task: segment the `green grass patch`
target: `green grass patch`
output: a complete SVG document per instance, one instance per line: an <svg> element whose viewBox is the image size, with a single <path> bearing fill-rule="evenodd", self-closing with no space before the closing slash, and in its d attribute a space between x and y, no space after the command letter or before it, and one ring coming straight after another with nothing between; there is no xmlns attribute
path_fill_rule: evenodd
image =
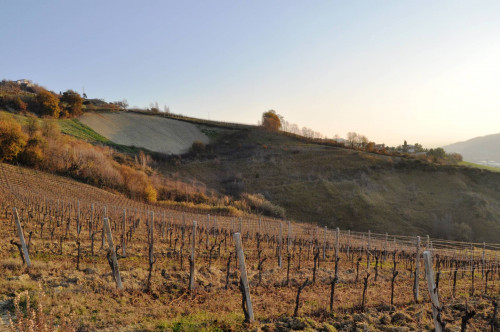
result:
<svg viewBox="0 0 500 332"><path fill-rule="evenodd" d="M458 163L460 164L458 165L474 168L485 169L494 172L500 172L500 168L489 166L478 164L470 162L463 161Z"/></svg>
<svg viewBox="0 0 500 332"><path fill-rule="evenodd" d="M93 144L103 144L111 147L120 152L132 154L136 154L141 150L146 150L131 146L122 145L111 141L105 137L99 134L76 118L70 119L61 119L57 121L59 125L62 133L72 136L78 139L85 140Z"/></svg>
<svg viewBox="0 0 500 332"><path fill-rule="evenodd" d="M0 118L4 117L8 118L12 118L22 125L25 125L27 122L27 117L23 115L16 112L13 112L5 110L0 110Z"/></svg>
<svg viewBox="0 0 500 332"><path fill-rule="evenodd" d="M96 142L108 144L112 142L103 136L94 131L89 127L82 123L77 119L62 119L58 121L61 131L66 134L73 136L76 138L86 140L92 142Z"/></svg>
<svg viewBox="0 0 500 332"><path fill-rule="evenodd" d="M215 316L211 313L201 311L193 314L175 318L176 319L165 321L160 321L156 323L155 330L160 331L192 332L199 331L243 331L244 329L241 323L243 319L242 315L236 313L219 315Z"/></svg>

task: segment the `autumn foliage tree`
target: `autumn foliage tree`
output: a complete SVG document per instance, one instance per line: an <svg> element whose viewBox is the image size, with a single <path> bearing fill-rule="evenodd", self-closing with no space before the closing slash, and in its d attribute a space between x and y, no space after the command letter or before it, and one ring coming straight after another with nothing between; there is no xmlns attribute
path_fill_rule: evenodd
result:
<svg viewBox="0 0 500 332"><path fill-rule="evenodd" d="M60 113L59 102L59 98L54 94L44 89L40 89L36 95L36 99L39 105L41 115L47 115L54 118L58 118Z"/></svg>
<svg viewBox="0 0 500 332"><path fill-rule="evenodd" d="M282 125L281 122L280 117L274 110L270 110L262 114L262 125L266 130L275 132L281 129Z"/></svg>
<svg viewBox="0 0 500 332"><path fill-rule="evenodd" d="M68 113L69 116L78 116L82 114L82 108L83 100L79 93L76 92L72 90L67 90L67 91L63 93L60 99L61 106L62 106L64 110Z"/></svg>
<svg viewBox="0 0 500 332"><path fill-rule="evenodd" d="M23 133L22 129L20 124L8 118L3 118L5 119L0 119L0 161L10 161L15 159L18 155L24 148L26 144L27 139L27 135Z"/></svg>

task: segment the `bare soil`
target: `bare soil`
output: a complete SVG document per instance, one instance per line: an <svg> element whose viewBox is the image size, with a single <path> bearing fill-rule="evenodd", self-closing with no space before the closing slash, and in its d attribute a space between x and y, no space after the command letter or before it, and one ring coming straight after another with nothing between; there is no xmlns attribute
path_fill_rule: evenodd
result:
<svg viewBox="0 0 500 332"><path fill-rule="evenodd" d="M146 116L138 114L125 112L115 113L85 113L80 119L81 122L88 126L101 135L114 142L123 145L141 147L153 151L168 154L181 154L187 152L191 146L193 142L198 141L208 144L210 140L196 125L181 121L154 116Z"/></svg>

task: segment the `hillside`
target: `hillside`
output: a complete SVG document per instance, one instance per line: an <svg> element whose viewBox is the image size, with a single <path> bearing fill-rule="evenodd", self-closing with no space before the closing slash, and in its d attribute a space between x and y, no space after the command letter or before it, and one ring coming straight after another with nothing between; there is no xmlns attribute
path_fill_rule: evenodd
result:
<svg viewBox="0 0 500 332"><path fill-rule="evenodd" d="M91 128L96 132L113 142L123 145L141 147L149 150L167 154L179 154L187 152L194 141L200 141L204 143L209 143L209 138L198 129L195 125L185 122L159 117L147 116L134 113L123 112L115 113L107 112L101 113L89 112L80 117L80 121Z"/></svg>
<svg viewBox="0 0 500 332"><path fill-rule="evenodd" d="M185 156L179 161L161 164L160 170L165 173L175 173L181 177L198 179L219 192L237 196L245 192L262 194L265 198L285 209L287 218L355 230L389 231L400 234L428 234L432 236L464 240L497 241L500 230L500 175L487 171L455 166L439 166L411 160L368 153L347 149L304 143L292 138L255 129L238 131L217 144L213 152L195 156Z"/></svg>
<svg viewBox="0 0 500 332"><path fill-rule="evenodd" d="M500 174L481 169L448 165L432 164L402 156L390 156L333 146L298 137L264 131L260 127L218 123L186 118L173 119L161 115L143 114L128 112L87 113L79 119L59 119L63 133L79 138L69 140L58 135L49 135L47 123L42 126L43 139L34 147L28 145L18 161L29 156L37 168L68 175L78 180L123 193L130 198L155 202L171 207L239 216L243 213L259 213L263 215L353 230L408 235L422 234L449 239L497 242L500 231ZM188 151L196 137L207 143L210 136L210 145L198 145L196 149L184 154L167 155L165 151L181 153ZM15 114L14 120L27 124L29 119ZM149 147L146 151L129 147L129 145ZM116 139L122 137L119 133L124 134L129 141ZM151 157L143 156L155 150ZM71 153L67 153L69 143Z"/></svg>
<svg viewBox="0 0 500 332"><path fill-rule="evenodd" d="M371 230L382 233L388 231L399 234L428 234L432 236L459 240L496 241L500 232L500 175L484 170L455 166L441 166L399 157L392 157L337 147L308 143L296 138L264 131L257 127L250 126L229 131L219 124L211 127L210 132L214 139L207 151L172 157L166 161L157 161L157 170L166 175L187 182L195 180L206 185L207 189L237 199L247 194L257 194L284 209L286 218L294 220L361 231ZM113 116L117 118L134 119L136 123L169 123L162 129L168 131L172 123L192 124L156 116L125 113ZM134 129L133 138L141 141L152 140L164 140L161 132ZM113 124L121 132L128 131L132 123L117 121ZM98 131L96 123L86 122L89 126ZM95 120L101 115L89 115ZM189 140L185 146L193 142Z"/></svg>
<svg viewBox="0 0 500 332"><path fill-rule="evenodd" d="M448 145L443 147L448 152L454 152L462 154L465 161L477 163L483 161L487 161L500 163L500 133L474 138L469 140Z"/></svg>

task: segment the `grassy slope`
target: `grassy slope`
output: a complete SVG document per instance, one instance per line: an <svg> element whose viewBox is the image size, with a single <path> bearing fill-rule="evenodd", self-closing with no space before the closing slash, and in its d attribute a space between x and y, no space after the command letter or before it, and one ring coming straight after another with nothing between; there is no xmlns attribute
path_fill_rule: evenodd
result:
<svg viewBox="0 0 500 332"><path fill-rule="evenodd" d="M494 172L500 172L500 168L489 166L464 161L459 163L460 165L474 168L485 169Z"/></svg>
<svg viewBox="0 0 500 332"><path fill-rule="evenodd" d="M62 119L58 121L62 132L75 137L79 139L87 140L87 141L103 143L107 144L111 143L111 141L95 132L89 127L80 122L78 119Z"/></svg>
<svg viewBox="0 0 500 332"><path fill-rule="evenodd" d="M454 225L465 223L471 227L470 238L480 241L496 241L500 232L500 175L485 171L461 167L425 165L417 162L345 149L303 143L284 136L265 133L259 130L242 130L223 140L222 144L216 147L215 158L197 159L185 158L180 166L170 164L162 166L165 172L178 172L181 176L197 178L213 188L224 192L226 179L234 177L243 179L241 185L245 192L262 193L274 203L284 207L289 218L301 221L312 221L329 226L388 233L416 234L467 239L467 232L454 231Z"/></svg>

